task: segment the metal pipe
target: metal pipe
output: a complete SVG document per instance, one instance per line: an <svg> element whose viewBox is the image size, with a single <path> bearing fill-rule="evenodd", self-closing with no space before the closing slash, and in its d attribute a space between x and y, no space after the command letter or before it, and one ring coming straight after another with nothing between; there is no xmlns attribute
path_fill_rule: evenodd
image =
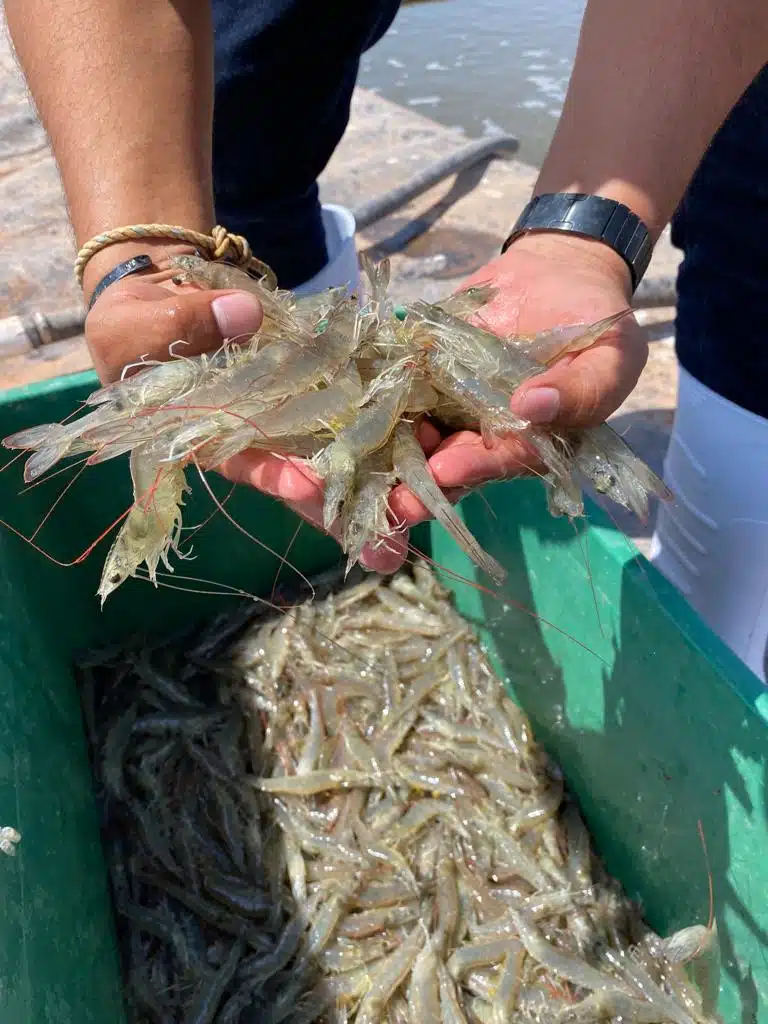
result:
<svg viewBox="0 0 768 1024"><path fill-rule="evenodd" d="M676 277L670 275L646 279L639 286L633 297L632 305L637 308L654 308L673 307L677 305Z"/></svg>
<svg viewBox="0 0 768 1024"><path fill-rule="evenodd" d="M357 228L364 229L403 206L441 181L483 161L497 157L508 158L518 151L519 141L512 135L498 134L471 142L432 164L401 185L359 206L354 212ZM84 332L85 311L79 308L48 314L36 313L12 316L0 321L0 360L14 356L27 354L45 345L75 337ZM637 308L646 308L674 306L676 302L676 281L672 275L643 281L634 296L633 305Z"/></svg>
<svg viewBox="0 0 768 1024"><path fill-rule="evenodd" d="M518 139L510 135L500 134L473 141L425 168L406 182L385 193L366 202L353 211L358 230L362 230L398 209L448 177L455 175L481 161L497 157L510 157L520 148Z"/></svg>
<svg viewBox="0 0 768 1024"><path fill-rule="evenodd" d="M49 314L36 313L12 316L0 321L0 359L29 353L45 345L75 337L83 333L85 314L84 309L71 309Z"/></svg>
<svg viewBox="0 0 768 1024"><path fill-rule="evenodd" d="M0 360L32 352L45 345L75 337L83 333L85 313L83 309L72 309L56 313L48 314L35 313L24 316L13 316L0 321ZM675 278L671 275L643 280L634 296L632 303L634 307L640 309L674 307L677 299Z"/></svg>

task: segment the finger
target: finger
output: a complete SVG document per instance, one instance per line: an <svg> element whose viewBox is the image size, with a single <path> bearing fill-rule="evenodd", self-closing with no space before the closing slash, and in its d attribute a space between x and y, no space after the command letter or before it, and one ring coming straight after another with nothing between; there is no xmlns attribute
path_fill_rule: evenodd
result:
<svg viewBox="0 0 768 1024"><path fill-rule="evenodd" d="M441 444L429 460L429 466L436 481L443 490L458 488L473 488L491 480L505 479L540 471L541 465L524 441L515 435L495 441L491 448L486 447L480 435L469 431L462 431L453 435Z"/></svg>
<svg viewBox="0 0 768 1024"><path fill-rule="evenodd" d="M543 374L527 382L519 388L512 399L511 406L514 412L533 423L577 427L593 426L603 422L618 408L634 388L647 361L648 346L636 325L631 324L620 331L612 332L612 336L577 354L571 359L555 364Z"/></svg>
<svg viewBox="0 0 768 1024"><path fill-rule="evenodd" d="M512 437L498 440L489 450L479 435L469 431L460 431L442 442L429 459L429 467L435 481L452 501L459 500L467 491L490 481L510 478L526 474L542 472L541 464L522 439ZM390 508L401 521L412 526L430 517L428 510L402 483L394 488L390 497Z"/></svg>
<svg viewBox="0 0 768 1024"><path fill-rule="evenodd" d="M429 509L404 485L394 488L390 496L390 508L398 520L410 528L433 517ZM455 504L470 492L471 488L455 488L444 491L445 497L451 504Z"/></svg>
<svg viewBox="0 0 768 1024"><path fill-rule="evenodd" d="M305 465L299 461L256 450L249 450L229 459L217 469L232 482L249 485L271 496L287 502L305 502L320 509L319 521L322 521L323 490L319 478Z"/></svg>
<svg viewBox="0 0 768 1024"><path fill-rule="evenodd" d="M323 493L321 480L301 462L278 458L268 453L252 450L236 456L222 464L217 470L234 483L246 484L282 501L298 515L321 532L325 533L323 526ZM360 562L371 570L386 574L397 571L404 561L407 554L408 535L406 531L364 547ZM338 542L340 538L340 526L337 520L329 532Z"/></svg>
<svg viewBox="0 0 768 1024"><path fill-rule="evenodd" d="M137 287L96 303L86 322L86 331L98 373L105 380L115 380L126 365L136 360L138 351L152 359L168 359L170 345L181 340L186 344L175 353L191 356L219 347L225 339L247 338L257 331L262 321L262 307L255 297L245 292L196 291L172 292L153 286L144 289Z"/></svg>
<svg viewBox="0 0 768 1024"><path fill-rule="evenodd" d="M436 426L432 423L426 420L421 420L416 427L416 435L422 447L427 455L430 455L439 445L442 441L442 435Z"/></svg>
<svg viewBox="0 0 768 1024"><path fill-rule="evenodd" d="M409 533L407 529L397 531L373 544L367 545L363 548L360 559L361 564L368 569L382 574L389 575L398 571L406 559L408 552Z"/></svg>
<svg viewBox="0 0 768 1024"><path fill-rule="evenodd" d="M375 542L364 546L360 556L360 562L366 569L384 574L390 574L396 572L404 562L408 552L408 530L400 530L389 536L380 538ZM299 501L287 500L286 505L322 533L326 533L323 526L322 496ZM328 532L338 543L341 539L341 523L337 520Z"/></svg>

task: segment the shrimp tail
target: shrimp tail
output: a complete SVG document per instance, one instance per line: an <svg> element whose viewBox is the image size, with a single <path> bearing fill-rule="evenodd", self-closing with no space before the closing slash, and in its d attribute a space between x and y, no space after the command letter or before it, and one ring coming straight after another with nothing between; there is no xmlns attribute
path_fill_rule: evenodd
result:
<svg viewBox="0 0 768 1024"><path fill-rule="evenodd" d="M29 450L33 451L38 450L54 441L63 430L62 424L56 423L48 423L25 429L15 433L3 439L2 446L9 449Z"/></svg>
<svg viewBox="0 0 768 1024"><path fill-rule="evenodd" d="M69 453L72 442L70 435L58 439L54 439L39 449L26 461L23 476L25 483L30 483L38 479Z"/></svg>

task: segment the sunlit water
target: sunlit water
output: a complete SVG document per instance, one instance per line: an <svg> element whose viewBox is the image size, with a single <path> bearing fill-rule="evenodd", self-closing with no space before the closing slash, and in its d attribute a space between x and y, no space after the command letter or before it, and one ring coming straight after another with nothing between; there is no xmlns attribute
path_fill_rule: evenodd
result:
<svg viewBox="0 0 768 1024"><path fill-rule="evenodd" d="M362 59L360 84L448 126L461 126L472 138L499 129L516 135L521 141L520 158L531 164L539 164L545 153L562 106L573 59L584 5L583 0L543 0L527 3L522 0L446 0L403 7L388 35Z"/></svg>

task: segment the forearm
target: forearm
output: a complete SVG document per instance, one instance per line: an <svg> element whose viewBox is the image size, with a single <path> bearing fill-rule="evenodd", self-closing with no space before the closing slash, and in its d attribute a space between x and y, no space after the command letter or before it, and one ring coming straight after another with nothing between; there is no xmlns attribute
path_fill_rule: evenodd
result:
<svg viewBox="0 0 768 1024"><path fill-rule="evenodd" d="M625 203L646 222L655 240L668 222L712 137L768 57L768 8L763 0L588 0L572 77L561 120L536 186L536 193L574 191L604 195Z"/></svg>
<svg viewBox="0 0 768 1024"><path fill-rule="evenodd" d="M208 232L212 226L211 145L213 84L210 0L4 0L12 38L34 100L51 142L62 178L77 245L103 230L133 223L164 222ZM108 249L101 260L96 256L88 269L91 285L117 259ZM126 258L130 249L148 251L145 245L122 245L120 258Z"/></svg>

